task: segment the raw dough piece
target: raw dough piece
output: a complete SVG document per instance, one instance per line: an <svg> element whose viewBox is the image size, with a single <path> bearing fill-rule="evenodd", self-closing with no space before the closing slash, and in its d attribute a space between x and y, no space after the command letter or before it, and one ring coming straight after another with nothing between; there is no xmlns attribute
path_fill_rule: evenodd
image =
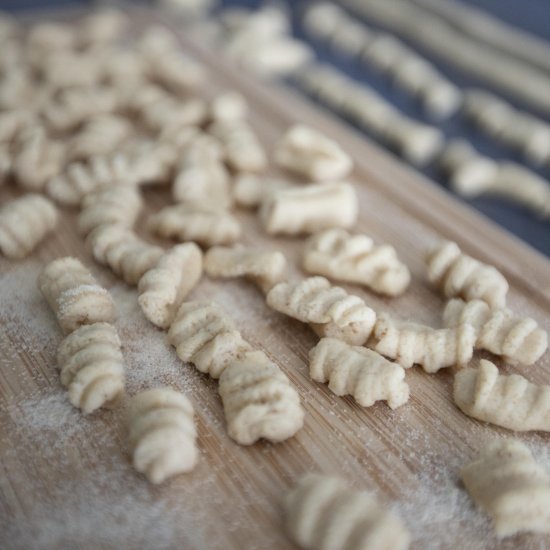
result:
<svg viewBox="0 0 550 550"><path fill-rule="evenodd" d="M4 204L0 210L0 250L3 255L11 259L21 259L31 253L34 249L56 225L58 220L58 212L54 205L47 199L37 194L28 194Z"/></svg>
<svg viewBox="0 0 550 550"><path fill-rule="evenodd" d="M128 439L131 450L134 468L140 473L144 473L151 483L158 484L175 475L191 471L196 465L198 458L198 450L196 444L196 431L193 406L185 395L166 387L143 391L132 398L129 405L127 425L128 425Z"/></svg>
<svg viewBox="0 0 550 550"><path fill-rule="evenodd" d="M456 373L454 383L454 400L457 406L467 415L514 431L530 431L535 430L550 431L550 386L534 384L516 373L509 376L500 375L496 366L487 360L481 360L478 368L469 368Z"/></svg>
<svg viewBox="0 0 550 550"><path fill-rule="evenodd" d="M327 383L330 390L338 396L352 395L359 405L366 407L372 406L376 401L385 400L390 408L395 409L409 400L409 388L405 380L405 371L400 365L390 362L374 351L360 346L350 346L341 340L330 338L323 338L309 353L309 361L310 377L317 382Z"/></svg>
<svg viewBox="0 0 550 550"><path fill-rule="evenodd" d="M372 493L358 491L351 488L341 479L318 474L308 474L299 480L295 487L286 496L284 505L286 520L286 528L292 540L303 550L405 550L409 547L410 535L400 518L384 508Z"/></svg>
<svg viewBox="0 0 550 550"><path fill-rule="evenodd" d="M200 372L207 373L213 378L218 378L229 363L251 349L249 344L244 340L232 321L218 305L212 302L190 301L182 304L177 313L168 333L168 340L176 348L176 352L181 361L193 363Z"/></svg>
<svg viewBox="0 0 550 550"><path fill-rule="evenodd" d="M175 246L160 257L156 264L141 277L138 284L138 302L145 315L152 323L161 328L167 329L170 325L176 312L187 295L196 285L201 278L203 266L202 253L199 247L192 242Z"/></svg>
<svg viewBox="0 0 550 550"><path fill-rule="evenodd" d="M348 228L356 222L358 211L358 201L354 188L348 183L322 183L296 188L276 190L266 196L261 204L260 217L266 232L272 235L281 234L295 235L305 233L313 233L327 228L338 227Z"/></svg>
<svg viewBox="0 0 550 550"><path fill-rule="evenodd" d="M504 357L507 362L515 364L530 365L536 362L546 351L548 343L547 333L542 329L534 319L526 317L522 318L515 317L511 310L504 308L492 311L487 304L480 300L473 300L467 303L460 299L452 299L447 303L443 315L443 322L446 327L452 327L465 323L471 324L476 330L477 335L476 348L483 349Z"/></svg>
<svg viewBox="0 0 550 550"><path fill-rule="evenodd" d="M429 251L426 259L429 281L441 290L446 297L461 297L468 301L476 299L484 300L493 308L500 308L505 305L508 283L502 274L493 267L483 263L463 253L455 242L444 241Z"/></svg>
<svg viewBox="0 0 550 550"><path fill-rule="evenodd" d="M79 327L62 341L59 347L57 356L62 384L68 389L69 399L74 406L80 408L86 415L102 407L111 408L116 405L124 394L124 362L121 350L121 343L113 325L100 322Z"/></svg>
<svg viewBox="0 0 550 550"><path fill-rule="evenodd" d="M114 303L108 291L99 285L91 273L78 259L71 257L64 257L52 261L42 270L37 281L38 287L54 313L63 331L68 334L83 325L105 322L110 323L115 319L115 310Z"/></svg>
<svg viewBox="0 0 550 550"><path fill-rule="evenodd" d="M282 137L275 147L274 159L277 164L311 181L317 182L329 180L336 180L346 177L352 169L352 159L340 147L337 143L320 132L307 126L298 124L291 127Z"/></svg>
<svg viewBox="0 0 550 550"><path fill-rule="evenodd" d="M264 252L239 246L231 248L227 247L213 247L205 254L205 271L210 277L219 278L246 277L255 283L266 293L276 284L284 280L287 269L287 262L285 257L280 251Z"/></svg>
<svg viewBox="0 0 550 550"><path fill-rule="evenodd" d="M342 288L331 285L328 280L322 277L312 277L296 283L282 282L273 287L267 295L267 302L270 307L291 317L310 324L313 330L320 336L339 338L352 345L360 345L364 344L372 332L376 319L376 313L366 305L364 301L356 296L350 295Z"/></svg>
<svg viewBox="0 0 550 550"><path fill-rule="evenodd" d="M394 321L386 315L380 315L373 330L376 341L374 348L377 352L387 357L394 359L405 368L409 368L416 364L420 364L426 373L434 373L443 368L455 365L464 366L472 359L476 337L476 331L470 324L462 324L454 328L441 329L437 330L420 324Z"/></svg>
<svg viewBox="0 0 550 550"><path fill-rule="evenodd" d="M311 274L322 275L340 281L356 283L363 285L383 294L395 296L404 292L410 283L410 273L406 265L399 261L395 249L389 245L374 246L372 239L365 235L357 234L353 235L342 229L328 229L310 237L306 243L303 260L303 268Z"/></svg>
<svg viewBox="0 0 550 550"><path fill-rule="evenodd" d="M202 206L182 204L165 207L149 218L149 228L160 237L174 239L181 241L194 241L206 247L221 244L231 244L239 238L241 233L241 228L238 221L229 213L223 210Z"/></svg>
<svg viewBox="0 0 550 550"><path fill-rule="evenodd" d="M466 488L478 506L486 510L493 520L497 536L506 537L522 532L550 533L550 477L543 467L536 463L528 447L518 440L494 440L483 448L477 460L462 468L461 476Z"/></svg>
<svg viewBox="0 0 550 550"><path fill-rule="evenodd" d="M251 445L261 438L274 442L280 442L293 436L303 425L304 412L301 406L298 393L290 383L286 375L261 351L250 351L231 361L223 371L219 380L219 392L222 399L229 434L238 444Z"/></svg>
<svg viewBox="0 0 550 550"><path fill-rule="evenodd" d="M136 285L145 272L152 268L163 254L162 248L148 243L137 236L133 231L118 225L104 225L96 228L89 234L87 240L91 247L94 258L101 264L109 266L116 275L120 276L127 284Z"/></svg>

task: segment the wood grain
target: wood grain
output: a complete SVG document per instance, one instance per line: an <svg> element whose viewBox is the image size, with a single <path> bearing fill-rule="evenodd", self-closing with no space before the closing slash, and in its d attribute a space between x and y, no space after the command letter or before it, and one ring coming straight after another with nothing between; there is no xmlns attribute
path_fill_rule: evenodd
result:
<svg viewBox="0 0 550 550"><path fill-rule="evenodd" d="M279 445L260 443L250 447L237 446L226 434L216 383L177 360L163 333L145 321L137 305L135 290L123 285L107 270L95 264L76 231L75 212L64 211L59 228L28 259L17 263L0 259L0 542L1 548L292 548L282 529L281 500L286 490L303 472L320 471L342 475L357 487L374 489L403 516L413 534L413 548L543 548L550 545L550 538L526 534L497 542L484 515L476 511L458 480L458 468L473 457L489 437L509 436L510 432L468 419L451 401L452 368L430 376L415 368L406 372L412 395L408 404L393 412L383 402L364 410L350 398L338 398L307 377L307 352L318 340L307 327L268 309L258 289L244 281L215 281L204 278L191 297L216 300L234 317L244 336L279 364L299 391L306 411L305 427L292 439ZM181 40L210 70L205 96L229 88L241 91L251 104L251 121L268 150L290 123L298 121L312 125L334 137L355 159L353 178L359 196L361 213L356 229L394 246L414 277L409 291L398 299L384 299L353 285L345 286L378 310L440 327L443 301L426 283L422 256L429 245L441 238L454 239L466 252L498 267L510 282L509 306L533 317L550 331L550 261L448 195L336 120L280 86L257 83L191 38ZM68 253L82 259L113 294L119 311L117 323L128 368L128 393L167 383L187 393L196 407L201 455L197 469L154 488L131 469L124 442L123 407L84 418L69 405L55 370L55 350L62 337L34 282L43 263ZM284 251L293 266L291 276L298 277L303 240L266 237L254 213L239 212L246 244ZM533 448L537 457L550 467L549 434L519 435ZM550 357L548 353L536 365L521 372L534 382L550 384ZM167 191L146 190L147 214L157 210L170 199ZM0 203L18 194L15 188L0 188Z"/></svg>

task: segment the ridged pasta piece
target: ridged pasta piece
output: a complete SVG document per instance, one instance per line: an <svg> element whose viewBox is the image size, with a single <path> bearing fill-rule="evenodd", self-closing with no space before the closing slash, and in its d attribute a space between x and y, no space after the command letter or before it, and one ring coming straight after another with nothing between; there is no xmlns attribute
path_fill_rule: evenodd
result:
<svg viewBox="0 0 550 550"><path fill-rule="evenodd" d="M443 315L443 322L446 327L452 327L465 323L471 324L476 330L477 337L476 348L483 349L504 357L507 362L515 364L528 365L535 363L546 351L548 344L548 337L546 331L540 327L534 319L527 317L521 318L515 317L512 311L505 308L492 311L487 304L480 300L473 300L467 303L460 299L452 299L447 303Z"/></svg>
<svg viewBox="0 0 550 550"><path fill-rule="evenodd" d="M346 177L352 169L352 159L343 151L337 143L317 130L298 123L287 130L275 147L274 160L278 165L311 181L317 182L329 180L336 180Z"/></svg>
<svg viewBox="0 0 550 550"><path fill-rule="evenodd" d="M292 187L296 187L288 181L262 177L256 174L248 173L242 173L235 176L233 183L233 187L232 192L235 203L239 206L245 208L255 208L261 205L267 195L277 190Z"/></svg>
<svg viewBox="0 0 550 550"><path fill-rule="evenodd" d="M262 351L250 351L233 360L222 372L219 381L219 391L223 404L229 436L241 445L250 445L262 438L274 442L281 442L293 436L303 425L304 412L301 406L299 395L286 376Z"/></svg>
<svg viewBox="0 0 550 550"><path fill-rule="evenodd" d="M122 185L137 185L139 178L135 166L129 157L123 154L112 154L114 155L91 158L88 163L74 163L69 165L62 174L49 180L46 186L46 193L56 201L66 206L78 206L86 195L104 188Z"/></svg>
<svg viewBox="0 0 550 550"><path fill-rule="evenodd" d="M238 172L262 172L267 166L267 158L266 153L256 135L248 123L242 120L235 120L231 121L219 121L215 122L208 127L208 132L220 140L224 149L225 159L229 166L234 170Z"/></svg>
<svg viewBox="0 0 550 550"><path fill-rule="evenodd" d="M148 222L150 230L157 235L164 238L174 239L178 241L194 241L206 247L221 244L230 244L234 242L240 237L241 229L238 221L229 213L223 210L211 207L185 204L166 206L150 217Z"/></svg>
<svg viewBox="0 0 550 550"><path fill-rule="evenodd" d="M535 461L528 447L519 440L493 440L482 449L477 459L461 469L461 477L466 488L478 506L484 509L491 516L498 537L506 537L521 532L550 533L550 477L547 471Z"/></svg>
<svg viewBox="0 0 550 550"><path fill-rule="evenodd" d="M40 273L37 283L38 287L54 313L63 331L68 334L83 325L105 322L110 323L115 319L115 309L113 300L107 290L100 286L89 270L78 259L71 257L63 257L52 261Z"/></svg>
<svg viewBox="0 0 550 550"><path fill-rule="evenodd" d="M322 338L318 344L309 351L309 369L310 377L316 382L327 383L330 390L338 396L352 395L359 405L366 407L372 406L376 401L385 400L391 409L395 409L409 400L409 387L405 380L405 371L400 365L390 362L374 351L360 346L351 346L340 340L332 338Z"/></svg>
<svg viewBox="0 0 550 550"><path fill-rule="evenodd" d="M508 283L502 274L493 267L483 263L463 253L455 242L444 241L429 251L426 260L429 281L440 289L446 297L461 297L468 301L476 299L480 299L486 302L493 308L499 308L505 305Z"/></svg>
<svg viewBox="0 0 550 550"><path fill-rule="evenodd" d="M81 211L78 218L78 229L81 234L85 236L98 227L102 225L119 225L123 227L130 228L134 225L143 203L139 190L131 186L118 186L116 187L103 189L86 195L83 199L81 205Z"/></svg>
<svg viewBox="0 0 550 550"><path fill-rule="evenodd" d="M76 407L81 409L86 415L102 407L111 408L116 405L124 394L124 361L121 351L121 342L113 325L103 322L93 323L79 327L62 341L58 349L58 365L63 386L67 388L70 402Z"/></svg>
<svg viewBox="0 0 550 550"><path fill-rule="evenodd" d="M348 228L356 222L358 211L358 202L356 194L352 186L347 183L322 183L309 185L304 187L276 190L265 197L260 208L260 218L267 233L295 235L303 233L313 233L324 229L336 227Z"/></svg>
<svg viewBox="0 0 550 550"><path fill-rule="evenodd" d="M376 313L359 297L349 294L341 287L332 286L327 279L320 277L311 277L296 283L282 282L273 287L267 295L266 299L269 306L278 311L303 322L309 323L312 328L319 336L339 338L352 345L363 345L369 337L374 327L376 320Z"/></svg>
<svg viewBox="0 0 550 550"><path fill-rule="evenodd" d="M183 101L167 94L158 97L156 101L151 101L145 104L141 110L140 116L146 127L152 132L159 132L168 127L178 128L201 125L207 119L207 105L205 101L197 96Z"/></svg>
<svg viewBox="0 0 550 550"><path fill-rule="evenodd" d="M406 265L399 261L395 249L389 245L375 246L372 240L368 236L359 234L353 235L342 229L328 229L312 236L306 243L303 259L303 266L306 271L313 274L326 276L336 280L361 284L377 292L391 296L395 296L404 292L410 283L410 273Z"/></svg>
<svg viewBox="0 0 550 550"><path fill-rule="evenodd" d="M200 372L206 373L215 379L219 377L223 371L232 361L251 349L249 344L242 337L235 327L233 322L215 302L190 301L182 304L177 312L168 332L168 340L176 348L176 352L181 361L193 363Z"/></svg>
<svg viewBox="0 0 550 550"><path fill-rule="evenodd" d="M210 249L205 256L205 271L210 277L221 278L245 277L251 280L267 293L273 286L284 279L287 269L287 262L285 256L279 251L264 252L252 249L248 249L242 246L236 246L231 248L218 246Z"/></svg>
<svg viewBox="0 0 550 550"><path fill-rule="evenodd" d="M0 250L4 256L13 259L21 259L31 253L35 248L56 225L58 220L58 211L50 201L40 195L30 193L4 204L0 210Z"/></svg>
<svg viewBox="0 0 550 550"><path fill-rule="evenodd" d="M24 189L32 191L38 191L43 190L49 180L61 172L63 166L65 149L61 142L49 138L42 127L38 126L24 131L17 140L16 152L13 157L12 170L18 185Z"/></svg>
<svg viewBox="0 0 550 550"><path fill-rule="evenodd" d="M144 474L151 483L158 484L173 476L191 471L198 461L198 450L196 444L197 435L192 404L185 395L169 388L163 387L144 391L134 396L130 401L127 418L128 434L128 441L132 456L133 466L139 472Z"/></svg>
<svg viewBox="0 0 550 550"><path fill-rule="evenodd" d="M94 258L101 264L106 265L117 275L130 285L137 285L143 274L154 266L163 253L163 249L157 246L148 243L137 236L133 231L118 225L104 225L96 228L88 235L88 241L91 247Z"/></svg>
<svg viewBox="0 0 550 550"><path fill-rule="evenodd" d="M294 542L303 550L372 550L377 549L405 550L409 547L410 535L400 518L381 505L372 493L358 491L351 488L340 478L310 473L301 478L296 485L286 496L284 504L286 530Z"/></svg>
<svg viewBox="0 0 550 550"><path fill-rule="evenodd" d="M454 400L457 406L468 416L516 431L530 431L535 430L550 431L550 385L535 385L516 373L509 376L500 375L496 366L487 360L481 360L478 368L470 368L462 370L455 375L454 386Z"/></svg>
<svg viewBox="0 0 550 550"><path fill-rule="evenodd" d="M374 334L376 341L374 348L378 353L395 360L405 368L409 368L416 364L420 364L426 373L434 373L443 368L455 365L464 366L472 359L476 337L476 331L470 324L462 324L454 328L441 329L437 330L427 326L413 323L397 322L384 315L380 315L374 328Z"/></svg>
<svg viewBox="0 0 550 550"><path fill-rule="evenodd" d="M196 285L200 279L203 268L202 253L199 247L192 242L175 246L160 257L156 264L141 277L138 284L138 302L147 319L160 328L168 328L172 322L176 312L187 295Z"/></svg>
<svg viewBox="0 0 550 550"><path fill-rule="evenodd" d="M229 175L222 161L220 147L212 138L203 136L196 136L183 152L181 161L175 177L172 190L175 201L199 205L210 204L215 207L226 208L230 206L232 201L229 185Z"/></svg>

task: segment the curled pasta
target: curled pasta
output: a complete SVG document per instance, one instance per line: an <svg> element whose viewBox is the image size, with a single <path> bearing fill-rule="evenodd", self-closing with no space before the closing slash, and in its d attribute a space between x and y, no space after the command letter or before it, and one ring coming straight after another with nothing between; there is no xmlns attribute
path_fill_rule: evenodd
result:
<svg viewBox="0 0 550 550"><path fill-rule="evenodd" d="M286 529L293 541L304 550L324 549L347 550L385 548L395 550L405 550L409 547L410 535L399 517L384 508L372 493L353 490L341 479L318 474L308 474L299 480L295 487L286 496L284 505Z"/></svg>
<svg viewBox="0 0 550 550"><path fill-rule="evenodd" d="M292 187L293 185L287 181L269 178L265 178L251 173L242 173L235 176L232 193L235 203L239 206L245 208L255 208L259 206L269 193L281 189Z"/></svg>
<svg viewBox="0 0 550 550"><path fill-rule="evenodd" d="M376 341L374 348L377 352L387 357L394 359L405 368L409 368L416 364L421 365L425 372L433 373L443 368L455 365L464 366L472 359L476 337L476 331L470 324L462 324L454 328L434 330L430 327L413 323L395 322L385 315L380 315L373 330Z"/></svg>
<svg viewBox="0 0 550 550"><path fill-rule="evenodd" d="M196 431L193 406L185 395L166 387L143 391L131 399L127 417L128 439L134 467L139 473L144 473L150 482L158 484L175 475L191 471L196 465L198 458L198 452L196 444Z"/></svg>
<svg viewBox="0 0 550 550"><path fill-rule="evenodd" d="M226 211L210 207L185 204L180 204L166 207L150 217L148 222L150 230L160 237L174 239L178 241L194 241L206 247L221 244L230 244L236 241L242 232L238 221Z"/></svg>
<svg viewBox="0 0 550 550"><path fill-rule="evenodd" d="M274 286L269 292L266 297L268 305L272 308L291 317L310 324L312 328L319 336L339 338L352 345L361 345L366 342L372 331L376 321L376 313L366 305L364 301L356 296L350 295L342 288L331 285L328 280L322 277L312 277L296 283L282 282Z"/></svg>
<svg viewBox="0 0 550 550"><path fill-rule="evenodd" d="M115 315L115 309L113 301L107 290L100 286L88 269L77 259L71 257L63 257L52 261L43 269L37 281L38 287L54 313L63 331L68 334L83 325L105 322L113 322Z"/></svg>
<svg viewBox="0 0 550 550"><path fill-rule="evenodd" d="M482 508L491 516L498 537L505 537L521 532L550 533L550 477L543 467L537 464L527 446L518 440L493 440L482 449L477 459L462 468L461 477L466 488L478 506Z"/></svg>
<svg viewBox="0 0 550 550"><path fill-rule="evenodd" d="M293 436L303 425L304 412L300 404L299 395L283 372L261 351L250 351L235 359L221 373L219 381L219 392L222 399L229 436L239 444L250 445L262 438L274 442L280 442Z"/></svg>
<svg viewBox="0 0 550 550"><path fill-rule="evenodd" d="M218 305L212 302L190 301L182 304L177 312L168 332L168 340L176 348L176 352L181 361L193 363L200 372L207 373L213 378L219 378L224 369L234 360L251 348L236 329L232 321Z"/></svg>
<svg viewBox="0 0 550 550"><path fill-rule="evenodd" d="M83 199L81 205L82 208L78 218L78 226L79 232L85 236L98 227L102 225L119 225L124 227L131 228L136 220L142 205L142 200L139 191L135 188L131 186L119 186L117 187L103 189L86 195Z"/></svg>
<svg viewBox="0 0 550 550"><path fill-rule="evenodd" d="M481 360L478 368L470 368L462 370L455 375L454 386L454 400L457 406L467 415L514 431L530 431L535 430L550 431L550 386L533 384L518 374L513 374L509 376L500 375L496 366L487 360Z"/></svg>
<svg viewBox="0 0 550 550"><path fill-rule="evenodd" d="M429 250L426 260L429 280L448 297L461 297L467 300L481 299L488 303L491 308L499 308L505 305L508 283L502 274L493 267L483 263L463 253L455 242L445 241Z"/></svg>
<svg viewBox="0 0 550 550"><path fill-rule="evenodd" d="M452 299L447 303L443 316L444 326L451 327L464 323L468 323L475 327L477 335L476 348L483 349L504 357L507 362L528 365L532 364L538 360L547 349L548 341L547 334L532 317L518 318L514 316L512 311L505 308L492 311L487 304L480 300L465 302L460 299Z"/></svg>
<svg viewBox="0 0 550 550"><path fill-rule="evenodd" d="M404 292L410 281L410 273L406 265L399 261L395 249L388 245L374 246L373 240L365 235L352 235L341 229L328 229L313 236L306 242L303 260L303 267L309 273L326 276L341 281L358 283L368 287L380 293L395 296Z"/></svg>
<svg viewBox="0 0 550 550"><path fill-rule="evenodd" d="M23 258L32 252L35 248L56 225L58 220L58 211L50 201L40 195L31 193L5 203L0 210L0 250L7 258L18 259Z"/></svg>
<svg viewBox="0 0 550 550"><path fill-rule="evenodd" d="M260 211L260 217L266 231L270 234L285 234L294 235L302 233L313 233L327 228L338 227L347 228L355 223L358 213L358 202L356 194L352 186L347 183L323 183L296 188L276 190L266 196L262 203Z"/></svg>
<svg viewBox="0 0 550 550"><path fill-rule="evenodd" d="M409 400L409 388L405 380L405 371L400 365L390 362L374 351L358 346L351 346L340 340L331 338L323 338L309 353L309 367L310 377L317 382L327 383L330 390L338 396L352 395L360 406L369 407L379 400L386 400L390 408L395 409Z"/></svg>
<svg viewBox="0 0 550 550"><path fill-rule="evenodd" d="M111 408L119 402L124 393L124 362L121 350L121 343L113 325L102 322L92 324L83 325L67 336L61 343L58 350L58 366L60 370L61 382L67 388L70 402L76 407L81 409L86 415L102 407Z"/></svg>
<svg viewBox="0 0 550 550"><path fill-rule="evenodd" d="M266 293L276 284L283 280L287 270L287 262L285 257L280 251L263 252L239 246L231 248L227 247L213 247L205 255L205 271L210 277L219 278L245 277L253 281Z"/></svg>
<svg viewBox="0 0 550 550"><path fill-rule="evenodd" d="M156 264L141 277L138 284L138 302L146 317L157 326L165 329L169 327L180 305L191 290L196 286L202 274L202 253L199 247L192 242L175 246L160 257Z"/></svg>
<svg viewBox="0 0 550 550"><path fill-rule="evenodd" d="M115 274L119 276L127 283L131 285L136 285L145 272L152 268L163 254L163 250L157 246L147 243L130 230L118 225L105 225L95 228L88 236L88 241L91 247L94 258L101 264L109 266Z"/></svg>
<svg viewBox="0 0 550 550"><path fill-rule="evenodd" d="M348 175L352 167L351 158L340 147L336 142L315 129L302 125L294 125L284 134L276 146L274 155L275 163L311 181L337 180Z"/></svg>

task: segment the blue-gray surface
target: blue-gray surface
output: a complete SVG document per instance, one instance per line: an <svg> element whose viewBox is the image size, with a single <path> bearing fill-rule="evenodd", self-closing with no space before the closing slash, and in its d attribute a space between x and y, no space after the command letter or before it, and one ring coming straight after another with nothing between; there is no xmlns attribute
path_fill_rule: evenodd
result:
<svg viewBox="0 0 550 550"><path fill-rule="evenodd" d="M550 223L535 218L532 213L503 199L492 197L480 197L467 202L550 257ZM515 25L550 40L550 0L488 0L478 1L468 0L468 2L482 8ZM406 113L421 120L427 119L416 103L391 86L385 78L346 58L326 49L321 44L310 41L320 59L333 64L358 80L365 82L379 91ZM440 126L448 137L462 136L466 138L483 153L496 158L506 158L521 162L521 158L506 148L500 146L473 128L459 114ZM14 10L27 8L76 4L91 4L91 2L71 0L0 0L0 8ZM481 86L479 82L441 63L419 48L420 53L431 59L451 80L461 86ZM286 1L293 15L294 29L297 36L307 40L300 25L300 14L308 2ZM263 4L257 0L231 0L222 2L224 6L237 5L254 7ZM423 171L431 178L443 185L442 177L432 166ZM550 181L550 169L546 168L537 172ZM504 96L513 104L525 110L531 110L526 106ZM372 21L365 20L369 25L376 27ZM501 95L500 90L493 90Z"/></svg>

